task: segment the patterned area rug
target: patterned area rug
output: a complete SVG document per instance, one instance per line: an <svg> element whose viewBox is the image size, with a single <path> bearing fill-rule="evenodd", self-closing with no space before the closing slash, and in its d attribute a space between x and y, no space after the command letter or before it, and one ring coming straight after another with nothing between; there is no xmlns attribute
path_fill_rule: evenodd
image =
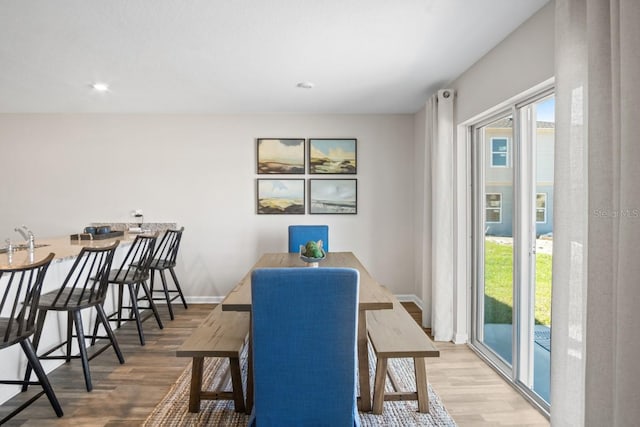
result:
<svg viewBox="0 0 640 427"><path fill-rule="evenodd" d="M188 407L191 365L189 365L146 420L143 426L247 426L249 415L234 412L233 401L227 400L212 401L208 400L201 401L200 413L189 413ZM417 412L417 401L403 401L397 402L385 401L382 415L375 415L368 413L360 413L361 426L456 426L439 397L429 384L429 394L430 412L426 414ZM228 372L228 360L219 358L205 358L203 382L211 391L222 386L226 390L231 390L231 382ZM388 365L394 372L405 390L414 390L414 371L412 359L390 359ZM375 365L375 356L370 348L370 377L373 378ZM243 378L246 378L246 353L242 364ZM387 378L386 388L391 391L390 382Z"/></svg>

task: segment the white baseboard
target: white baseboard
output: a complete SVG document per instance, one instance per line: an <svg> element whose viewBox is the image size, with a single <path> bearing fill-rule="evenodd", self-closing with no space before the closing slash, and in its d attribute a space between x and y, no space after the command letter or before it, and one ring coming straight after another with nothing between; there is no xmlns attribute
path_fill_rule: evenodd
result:
<svg viewBox="0 0 640 427"><path fill-rule="evenodd" d="M394 296L401 302L412 302L416 304L420 309L422 311L424 311L424 306L422 300L415 295L411 294L399 294Z"/></svg>
<svg viewBox="0 0 640 427"><path fill-rule="evenodd" d="M190 297L185 297L186 300L188 304L217 304L221 303L224 299L226 297L222 296L192 296Z"/></svg>

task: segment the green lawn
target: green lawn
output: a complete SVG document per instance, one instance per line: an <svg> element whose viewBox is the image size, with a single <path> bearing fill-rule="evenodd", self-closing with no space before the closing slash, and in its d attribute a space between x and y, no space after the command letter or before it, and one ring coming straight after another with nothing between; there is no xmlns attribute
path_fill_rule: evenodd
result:
<svg viewBox="0 0 640 427"><path fill-rule="evenodd" d="M485 241L485 323L512 323L512 308L513 304L512 285L512 262L513 256L512 245L499 243L491 241ZM551 291L551 266L552 255L539 253L536 257L535 324L550 325Z"/></svg>

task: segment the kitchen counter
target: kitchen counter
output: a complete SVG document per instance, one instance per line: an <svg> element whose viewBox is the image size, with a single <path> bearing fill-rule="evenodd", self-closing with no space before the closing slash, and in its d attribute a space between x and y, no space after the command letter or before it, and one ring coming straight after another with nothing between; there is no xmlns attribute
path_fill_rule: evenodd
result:
<svg viewBox="0 0 640 427"><path fill-rule="evenodd" d="M47 245L35 248L33 262L44 259L50 253L54 253L55 257L47 271L42 288L42 294L58 289L75 261L83 246L99 247L108 246L117 240L121 240L113 259L113 268L117 268L123 261L125 255L137 234L127 232L122 236L109 238L102 240L71 240L70 236L50 238L35 238L36 245ZM45 349L50 349L65 341L67 326L67 313L58 313L55 315L49 314L46 319L39 348L41 354ZM1 378L18 380L23 377L26 364L26 357L19 351L0 352L0 370L4 374ZM4 253L0 254L0 268L17 267L29 263L29 255L26 249L13 252L11 265L8 261L8 254ZM3 384L0 387L0 404L20 392L20 386ZM117 306L115 294L109 286L104 306L107 313L113 311ZM95 321L95 314L93 310L85 310L82 314L86 330L92 330L92 326ZM44 371L49 372L64 363L64 360L42 360ZM78 355L78 350L74 343L73 355ZM3 276L0 280L0 290L2 287Z"/></svg>
<svg viewBox="0 0 640 427"><path fill-rule="evenodd" d="M30 259L28 250L24 248L13 252L10 264L8 253L0 253L0 268L17 267L42 260L47 257L49 253L54 253L54 259L47 271L42 288L42 294L58 289L71 268L82 248L86 246L93 247L103 247L113 244L116 240L120 241L113 260L112 269L120 266L124 260L129 248L139 233L130 233L125 230L124 235L98 240L72 240L69 235L60 237L46 238L40 238L36 236L35 242L36 246L32 259ZM50 313L46 318L39 347L41 353L47 349L51 349L66 341L67 321L67 314L62 312L54 314ZM13 380L23 379L26 363L26 357L18 350L0 352L0 371L2 379ZM1 383L0 388L0 405L21 391L21 386ZM117 308L117 293L109 286L104 305L105 310L108 314ZM92 330L95 320L95 312L91 310L84 310L82 314L83 321L86 330ZM42 365L47 373L63 364L65 360L43 360ZM160 239L164 229L175 228L175 223L160 223L152 230L160 233ZM78 355L77 345L74 344L72 354ZM5 279L3 276L0 280L0 290ZM128 298L125 294L124 306L128 304ZM22 242L14 242L15 245L24 246Z"/></svg>
<svg viewBox="0 0 640 427"><path fill-rule="evenodd" d="M98 240L71 240L69 236L61 237L36 239L36 243L37 247L34 252L34 256L31 262L35 262L44 259L48 254L53 252L55 256L51 264L75 258L84 246L93 247L102 247L112 245L116 240L120 241L119 248L130 246L135 238L136 234L126 232L123 236ZM9 265L9 258L7 253L0 254L0 268L16 267L30 263L28 250L22 249L13 252L11 263Z"/></svg>

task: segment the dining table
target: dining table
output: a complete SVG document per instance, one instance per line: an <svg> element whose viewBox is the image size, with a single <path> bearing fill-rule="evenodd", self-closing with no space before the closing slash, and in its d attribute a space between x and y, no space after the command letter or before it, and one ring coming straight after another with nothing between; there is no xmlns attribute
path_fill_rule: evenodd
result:
<svg viewBox="0 0 640 427"><path fill-rule="evenodd" d="M264 253L234 288L230 291L221 304L223 311L251 311L251 274L254 269L261 268L315 268L332 267L353 268L359 271L360 281L359 285L358 328L357 335L358 375L360 394L358 400L359 410L365 412L371 411L372 407L370 380L367 326L367 320L366 311L375 310L393 309L393 295L372 277L353 252L328 252L324 258L317 267L309 267L307 263L303 261L298 253ZM252 359L251 339L249 336L247 395L247 410L251 410L253 403Z"/></svg>

